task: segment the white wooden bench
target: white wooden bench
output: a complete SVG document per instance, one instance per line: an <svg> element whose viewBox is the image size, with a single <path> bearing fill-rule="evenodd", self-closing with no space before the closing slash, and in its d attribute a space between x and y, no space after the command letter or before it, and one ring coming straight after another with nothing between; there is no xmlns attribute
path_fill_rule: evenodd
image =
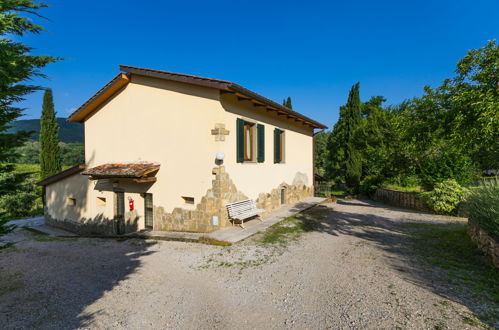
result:
<svg viewBox="0 0 499 330"><path fill-rule="evenodd" d="M227 208L228 212L230 218L234 220L240 220L241 222L240 224L243 229L244 227L243 220L256 216L260 213L266 211L262 209L257 209L255 201L251 200L244 200L233 203L227 204ZM258 220L263 221L260 216ZM234 222L231 223L234 225Z"/></svg>

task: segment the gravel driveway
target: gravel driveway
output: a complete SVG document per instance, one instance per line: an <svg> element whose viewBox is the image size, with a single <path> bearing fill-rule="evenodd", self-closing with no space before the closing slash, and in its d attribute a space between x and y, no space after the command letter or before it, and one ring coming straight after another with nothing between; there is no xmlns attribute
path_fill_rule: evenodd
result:
<svg viewBox="0 0 499 330"><path fill-rule="evenodd" d="M475 305L458 296L442 279L425 275L411 251L409 238L398 224L406 222L444 222L462 220L393 209L373 203L354 200L317 206L310 211L323 225L284 245L276 244L269 246L260 244L261 234L232 247L223 247L181 242L128 240L122 241L99 239L53 239L25 231L23 240L13 247L0 251L0 328L39 328L56 329L79 328L103 329L114 328L132 329L193 328L228 329L311 328L375 328L462 329L474 327L462 320L472 313Z"/></svg>

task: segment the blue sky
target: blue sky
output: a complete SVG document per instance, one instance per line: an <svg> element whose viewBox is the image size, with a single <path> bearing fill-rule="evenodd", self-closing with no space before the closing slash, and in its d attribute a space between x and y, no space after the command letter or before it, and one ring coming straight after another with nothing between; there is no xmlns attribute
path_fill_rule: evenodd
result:
<svg viewBox="0 0 499 330"><path fill-rule="evenodd" d="M362 100L366 100L375 95L384 95L390 105L421 94L424 85L436 86L445 78L452 76L457 60L463 57L468 49L481 47L489 40L499 37L499 0L483 1L273 1L161 1L157 0L141 1L62 1L48 0L51 7L41 12L50 20L34 20L47 28L47 33L22 38L24 42L35 48L34 53L65 57L64 61L52 64L44 70L50 79L35 79L36 83L53 88L57 115L65 117L92 95L117 73L121 64L185 73L233 81L278 102L288 96L292 96L294 109L331 127L338 118L338 107L345 103L350 86L360 80ZM26 109L25 119L38 118L41 112L42 93L34 93L22 104Z"/></svg>

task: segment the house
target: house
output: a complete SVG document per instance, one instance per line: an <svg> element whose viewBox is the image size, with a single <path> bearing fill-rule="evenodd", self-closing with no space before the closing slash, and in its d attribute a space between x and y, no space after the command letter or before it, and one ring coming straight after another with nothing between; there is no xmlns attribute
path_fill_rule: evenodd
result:
<svg viewBox="0 0 499 330"><path fill-rule="evenodd" d="M313 141L314 129L322 129L326 126L232 82L189 75L121 65L118 75L69 116L68 121L84 123L85 136L85 165L78 165L39 182L44 187L46 204L45 222L50 225L81 233L106 234L119 234L141 230L209 232L230 225L225 204L248 199L256 200L257 207L269 211L284 204L298 201L313 194Z"/></svg>

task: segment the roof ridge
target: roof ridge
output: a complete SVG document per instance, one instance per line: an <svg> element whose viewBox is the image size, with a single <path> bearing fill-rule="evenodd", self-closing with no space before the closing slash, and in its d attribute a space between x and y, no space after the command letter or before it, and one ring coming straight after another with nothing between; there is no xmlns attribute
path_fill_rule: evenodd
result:
<svg viewBox="0 0 499 330"><path fill-rule="evenodd" d="M121 71L127 71L122 69L123 68L129 68L137 70L141 70L160 73L161 73L180 76L193 78L196 79L200 79L213 81L223 83L230 84L234 84L233 82L225 80L215 78L205 77L194 75L175 72L163 70L153 69L148 68L140 67L125 65L120 64L119 66Z"/></svg>

